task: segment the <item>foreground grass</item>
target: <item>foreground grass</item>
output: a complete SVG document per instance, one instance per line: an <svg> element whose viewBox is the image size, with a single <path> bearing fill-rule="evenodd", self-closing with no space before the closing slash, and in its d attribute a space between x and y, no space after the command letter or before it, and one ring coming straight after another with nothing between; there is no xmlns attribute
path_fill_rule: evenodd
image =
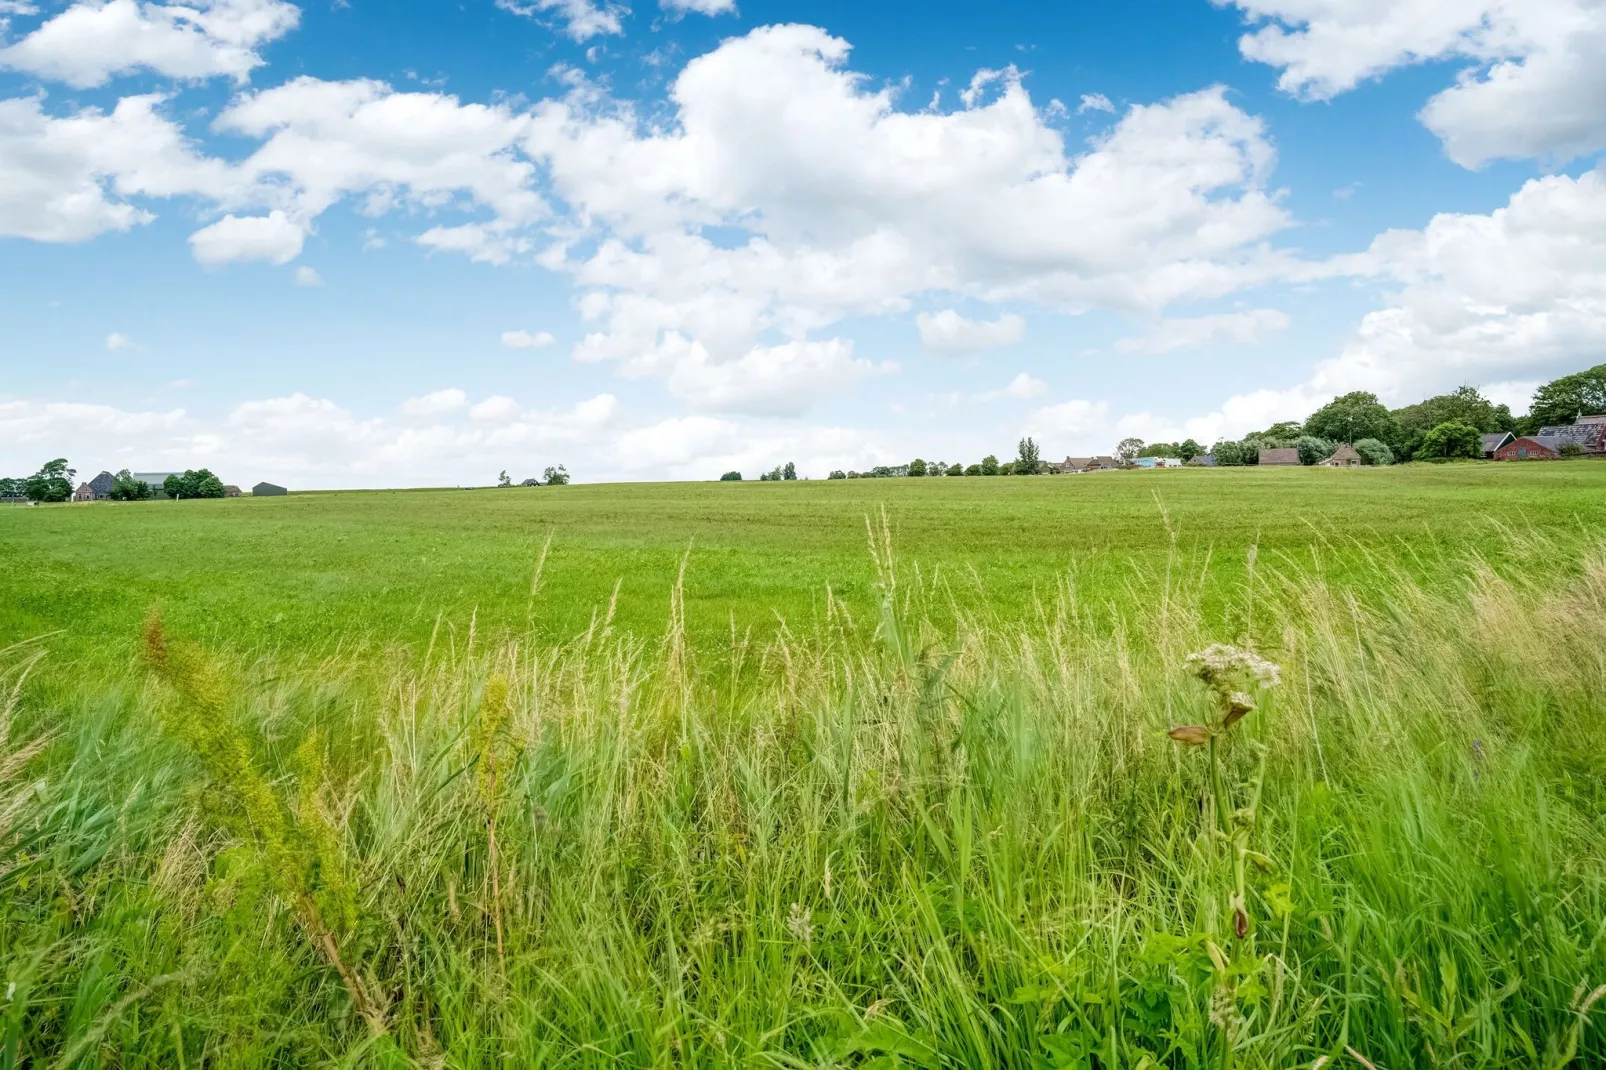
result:
<svg viewBox="0 0 1606 1070"><path fill-rule="evenodd" d="M15 685L49 642L12 645L0 740L0 1065L1101 1066L1580 1066L1606 1063L1606 554L1591 532L1557 525L1444 550L1425 580L1408 560L1336 577L1326 554L1247 554L1232 562L1233 585L1168 544L1116 581L1095 568L1044 573L1037 602L1003 609L967 584L894 562L890 531L874 534L868 599L828 599L810 628L700 638L687 624L689 577L665 583L666 624L648 640L605 609L570 636L442 630L414 648L237 648L153 619L137 656L78 687ZM1229 640L1279 663L1282 677L1208 752L1166 738L1172 726L1210 722L1211 697L1184 665L1189 652Z"/></svg>

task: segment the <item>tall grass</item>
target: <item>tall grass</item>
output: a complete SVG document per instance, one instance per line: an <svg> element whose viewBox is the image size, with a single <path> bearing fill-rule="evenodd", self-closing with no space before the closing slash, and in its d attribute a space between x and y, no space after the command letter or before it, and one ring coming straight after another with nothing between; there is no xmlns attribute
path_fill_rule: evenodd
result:
<svg viewBox="0 0 1606 1070"><path fill-rule="evenodd" d="M86 682L69 703L17 684L42 645L0 653L0 922L0 1067L377 1065L1130 1067L1581 1066L1606 1062L1606 546L1511 537L1490 560L1467 556L1455 582L1429 588L1385 569L1362 591L1325 582L1319 561L1262 561L1225 615L1201 611L1202 580L1172 558L1134 575L1120 604L1084 604L1071 574L1024 619L994 615L968 584L898 569L884 526L870 535L883 599L876 619L856 619L829 594L820 621L759 645L736 633L716 656L687 641L678 582L665 635L654 642L618 632L606 611L569 642L538 647L518 636L353 653L316 663L201 649L151 623L124 679ZM1188 655L1220 641L1255 651L1282 671L1235 715L1231 690L1206 688Z"/></svg>

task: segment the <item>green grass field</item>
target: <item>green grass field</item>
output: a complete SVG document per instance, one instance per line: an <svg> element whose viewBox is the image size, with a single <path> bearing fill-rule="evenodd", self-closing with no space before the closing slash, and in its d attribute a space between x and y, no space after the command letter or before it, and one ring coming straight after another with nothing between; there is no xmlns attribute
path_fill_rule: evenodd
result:
<svg viewBox="0 0 1606 1070"><path fill-rule="evenodd" d="M279 499L0 509L0 1066L543 1066L984 1067L1595 1066L1606 1056L1606 464L1108 473L1075 477L618 486L293 495ZM1275 682L1235 654L1188 658L1218 642L1276 664Z"/></svg>

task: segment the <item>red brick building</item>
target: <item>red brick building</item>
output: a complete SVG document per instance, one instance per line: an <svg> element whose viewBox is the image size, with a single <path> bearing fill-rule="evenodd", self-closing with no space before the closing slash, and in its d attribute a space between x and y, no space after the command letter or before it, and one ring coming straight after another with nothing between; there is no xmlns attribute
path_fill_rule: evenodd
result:
<svg viewBox="0 0 1606 1070"><path fill-rule="evenodd" d="M1503 460L1558 459L1560 455L1559 450L1562 440L1554 436L1524 436L1507 442L1495 451L1494 459L1498 461Z"/></svg>

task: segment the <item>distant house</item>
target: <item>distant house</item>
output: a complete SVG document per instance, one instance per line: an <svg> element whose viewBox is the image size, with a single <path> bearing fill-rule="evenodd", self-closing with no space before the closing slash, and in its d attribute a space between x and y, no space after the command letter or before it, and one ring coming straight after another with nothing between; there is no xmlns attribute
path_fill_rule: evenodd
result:
<svg viewBox="0 0 1606 1070"><path fill-rule="evenodd" d="M1188 466L1216 467L1217 464L1213 454L1206 453L1196 455L1185 463Z"/></svg>
<svg viewBox="0 0 1606 1070"><path fill-rule="evenodd" d="M522 480L519 486L524 487L537 487L541 486L539 480L532 478Z"/></svg>
<svg viewBox="0 0 1606 1070"><path fill-rule="evenodd" d="M72 497L72 502L91 502L95 500L94 493L88 482L84 482L77 488Z"/></svg>
<svg viewBox="0 0 1606 1070"><path fill-rule="evenodd" d="M243 495L240 487L233 485L224 485L224 494L225 498L237 498Z"/></svg>
<svg viewBox="0 0 1606 1070"><path fill-rule="evenodd" d="M283 496L288 494L287 488L266 482L261 482L254 486L252 490L252 495L257 497L268 496Z"/></svg>
<svg viewBox="0 0 1606 1070"><path fill-rule="evenodd" d="M1298 448L1288 447L1289 448L1260 449L1257 463L1261 466L1296 466L1301 463Z"/></svg>
<svg viewBox="0 0 1606 1070"><path fill-rule="evenodd" d="M1120 466L1113 457L1105 456L1081 457L1068 457L1057 468L1063 474L1113 469Z"/></svg>
<svg viewBox="0 0 1606 1070"><path fill-rule="evenodd" d="M1147 469L1170 468L1179 468L1183 466L1183 462L1179 458L1161 457L1135 457L1132 462L1137 467Z"/></svg>
<svg viewBox="0 0 1606 1070"><path fill-rule="evenodd" d="M1504 445L1513 440L1514 436L1509 432L1496 432L1481 435L1481 451L1484 459L1494 459L1496 452Z"/></svg>
<svg viewBox="0 0 1606 1070"><path fill-rule="evenodd" d="M1494 455L1494 460L1547 460L1558 459L1564 440L1556 436L1537 435L1516 438L1498 448Z"/></svg>
<svg viewBox="0 0 1606 1070"><path fill-rule="evenodd" d="M115 481L113 474L104 470L87 484L94 496L94 500L109 500Z"/></svg>
<svg viewBox="0 0 1606 1070"><path fill-rule="evenodd" d="M147 483L152 489L154 498L165 500L168 496L164 489L165 480L170 476L181 476L183 473L157 472L147 472L145 473L132 473L132 478L137 481Z"/></svg>
<svg viewBox="0 0 1606 1070"><path fill-rule="evenodd" d="M1359 454L1351 444L1341 444L1329 458L1321 464L1330 467L1361 467L1364 462Z"/></svg>
<svg viewBox="0 0 1606 1070"><path fill-rule="evenodd" d="M1544 438L1551 437L1563 442L1572 442L1581 446L1587 451L1593 453L1606 452L1606 415L1585 416L1581 414L1573 424L1541 427L1536 437Z"/></svg>

